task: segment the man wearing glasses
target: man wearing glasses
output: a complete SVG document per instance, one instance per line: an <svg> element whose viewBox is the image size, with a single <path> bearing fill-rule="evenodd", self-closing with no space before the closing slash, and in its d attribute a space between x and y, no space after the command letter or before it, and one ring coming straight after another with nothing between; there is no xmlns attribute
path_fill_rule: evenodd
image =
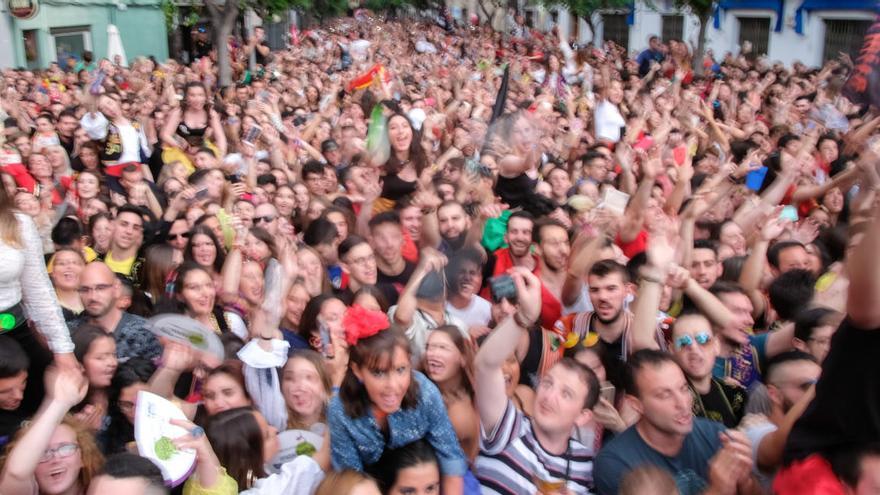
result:
<svg viewBox="0 0 880 495"><path fill-rule="evenodd" d="M729 428L735 427L743 417L746 399L746 392L742 387L726 383L713 377L712 372L716 357L720 351L720 343L714 336L710 321L700 313L682 314L672 326L672 348L677 362L685 373L693 400L693 415L722 423Z"/></svg>
<svg viewBox="0 0 880 495"><path fill-rule="evenodd" d="M261 227L274 237L279 235L278 229L279 223L278 221L279 215L278 211L274 205L270 203L263 203L255 207L253 218L253 227Z"/></svg>
<svg viewBox="0 0 880 495"><path fill-rule="evenodd" d="M106 264L101 262L92 262L83 269L78 290L84 309L84 315L70 324L73 332L84 323L91 323L99 326L114 335L118 359L123 362L134 357L140 357L149 360L157 359L161 354L162 350L157 338L146 328L146 319L126 312L119 308L117 303L122 294L121 282Z"/></svg>

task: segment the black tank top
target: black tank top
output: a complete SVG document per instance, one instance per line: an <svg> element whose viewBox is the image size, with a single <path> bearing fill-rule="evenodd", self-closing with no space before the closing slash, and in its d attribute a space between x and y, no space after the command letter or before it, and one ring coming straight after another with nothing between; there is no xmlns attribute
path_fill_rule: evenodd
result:
<svg viewBox="0 0 880 495"><path fill-rule="evenodd" d="M417 188L417 181L406 181L401 179L395 174L388 174L383 177L383 183L381 197L395 201L415 192Z"/></svg>
<svg viewBox="0 0 880 495"><path fill-rule="evenodd" d="M494 189L495 194L501 198L502 202L508 205L512 208L522 207L529 193L533 192L537 183L537 179L532 179L524 173L512 178L507 178L500 175L498 177Z"/></svg>

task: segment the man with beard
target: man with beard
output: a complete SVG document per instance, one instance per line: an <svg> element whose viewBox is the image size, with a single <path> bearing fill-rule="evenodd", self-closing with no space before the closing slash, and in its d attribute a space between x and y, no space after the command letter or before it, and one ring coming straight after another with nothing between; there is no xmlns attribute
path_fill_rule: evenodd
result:
<svg viewBox="0 0 880 495"><path fill-rule="evenodd" d="M76 329L85 322L97 325L113 335L116 345L117 357L123 362L131 358L137 357L149 360L157 359L162 354L162 349L157 339L146 327L147 323L144 318L128 313L118 308L118 302L121 297L123 288L119 279L106 264L97 261L87 264L81 274L79 292L84 308L84 315L69 324L75 335Z"/></svg>
<svg viewBox="0 0 880 495"><path fill-rule="evenodd" d="M534 272L542 281L542 303L541 322L543 326L548 327L561 317L562 307L561 299L562 291L567 275L570 247L569 233L565 226L555 220L545 219L536 223L533 230L533 241L536 246L536 253L538 257L538 269Z"/></svg>
<svg viewBox="0 0 880 495"><path fill-rule="evenodd" d="M538 256L531 252L533 236L533 230L535 223L534 218L528 211L518 210L509 215L504 240L507 245L494 251L489 257L486 274L491 277L506 273L509 268L516 266L521 266L534 273L538 265Z"/></svg>
<svg viewBox="0 0 880 495"><path fill-rule="evenodd" d="M455 201L445 201L437 210L437 216L441 241L439 249L442 253L448 256L452 255L457 251L465 247L472 221L461 204Z"/></svg>
<svg viewBox="0 0 880 495"><path fill-rule="evenodd" d="M670 473L675 481L679 492L684 495L727 493L760 493L751 474L752 465L749 440L742 433L726 429L722 424L702 418L694 418L692 411L692 398L686 377L671 355L657 350L641 350L632 355L627 365L625 387L633 406L640 414L640 420L615 438L601 449L594 464L596 487L600 495L617 494L620 482L624 474L640 466L654 465Z"/></svg>
<svg viewBox="0 0 880 495"><path fill-rule="evenodd" d="M782 464L784 447L789 433L815 395L814 385L821 374L821 368L812 356L800 351L789 351L773 358L768 364L766 376L766 391L770 409L764 413L751 413L744 418L740 428L752 443L753 457L760 480L768 489L772 483L775 472Z"/></svg>
<svg viewBox="0 0 880 495"><path fill-rule="evenodd" d="M693 399L693 415L722 423L729 428L737 427L744 414L746 392L742 387L729 385L712 377L712 369L720 349L720 341L714 336L709 320L700 313L688 313L680 316L673 325L671 330L673 353L679 365L685 373Z"/></svg>

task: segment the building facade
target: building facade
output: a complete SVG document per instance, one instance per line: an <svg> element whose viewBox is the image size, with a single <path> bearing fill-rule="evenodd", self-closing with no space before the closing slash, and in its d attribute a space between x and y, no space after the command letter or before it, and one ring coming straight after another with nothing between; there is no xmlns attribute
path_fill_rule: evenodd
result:
<svg viewBox="0 0 880 495"><path fill-rule="evenodd" d="M755 53L766 55L770 61L778 61L788 65L799 61L811 66L821 65L825 60L837 57L840 51L856 56L866 30L880 11L876 2L860 0L720 0L717 4L706 35L707 47L713 51L717 60L729 52L738 53L744 40L750 41ZM591 18L596 32L592 34L585 20L576 18L560 7L548 9L534 2L512 0L511 4L524 14L527 23L538 29L545 30L556 24L566 36L581 42L612 40L634 52L647 48L647 40L651 35L684 40L696 47L700 22L695 16L676 10L672 1L635 2L632 8L609 12L595 12ZM472 13L486 19L476 0L447 0L452 14L464 20ZM505 14L497 11L492 22L496 28L503 29ZM490 5L490 0L481 0Z"/></svg>
<svg viewBox="0 0 880 495"><path fill-rule="evenodd" d="M3 43L5 53L0 59L0 67L44 68L56 61L64 65L69 56L79 60L83 51L92 51L96 60L107 56L108 38L107 26L112 24L118 28L127 57L129 61L136 57L154 55L158 61L168 58L168 46L164 17L159 0L3 0L5 4L0 29L0 41L4 36L4 29L10 43ZM35 5L35 11L30 15L23 15L21 10L14 9L28 3Z"/></svg>

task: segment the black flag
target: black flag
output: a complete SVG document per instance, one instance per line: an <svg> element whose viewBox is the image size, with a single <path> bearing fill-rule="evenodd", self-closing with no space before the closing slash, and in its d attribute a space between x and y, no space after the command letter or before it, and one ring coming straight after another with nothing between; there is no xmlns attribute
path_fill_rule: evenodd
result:
<svg viewBox="0 0 880 495"><path fill-rule="evenodd" d="M506 64L504 70L502 81L497 94L490 121L490 124L503 114L506 104L509 82L509 73L510 69L509 64Z"/></svg>

